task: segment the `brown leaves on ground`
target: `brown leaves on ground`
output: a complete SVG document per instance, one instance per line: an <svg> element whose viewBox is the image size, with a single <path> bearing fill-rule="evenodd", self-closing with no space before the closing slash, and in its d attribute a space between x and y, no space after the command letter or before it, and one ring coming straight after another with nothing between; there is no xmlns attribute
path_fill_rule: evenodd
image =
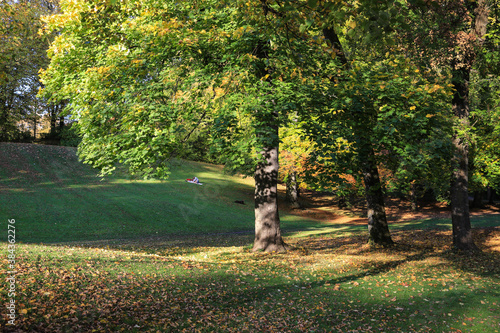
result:
<svg viewBox="0 0 500 333"><path fill-rule="evenodd" d="M174 332L300 332L304 331L327 332L343 332L404 331L408 332L498 330L500 305L496 298L500 293L500 228L474 229L475 241L484 252L472 257L450 252L451 232L433 230L403 231L392 233L397 245L390 249L368 247L365 236L293 238L286 240L296 248L284 254L254 254L243 244L252 239L247 235L209 235L181 240L154 238L142 241L70 246L19 245L18 255L16 308L18 315L14 332Z"/></svg>
<svg viewBox="0 0 500 333"><path fill-rule="evenodd" d="M365 200L361 198L355 199L349 208L338 208L337 205L338 198L331 194L311 191L302 191L301 198L304 209L295 209L288 207L286 201L282 200L280 208L292 214L319 221L330 223L361 225L367 225ZM417 211L412 211L411 204L408 200L397 198L385 198L385 209L387 217L389 223L395 223L426 219L445 219L451 217L451 211L449 205L443 202L426 202L421 205ZM471 216L498 215L500 220L500 206L497 202L496 204L486 204L481 208L473 208L470 212ZM284 198L285 186L279 186L280 196Z"/></svg>

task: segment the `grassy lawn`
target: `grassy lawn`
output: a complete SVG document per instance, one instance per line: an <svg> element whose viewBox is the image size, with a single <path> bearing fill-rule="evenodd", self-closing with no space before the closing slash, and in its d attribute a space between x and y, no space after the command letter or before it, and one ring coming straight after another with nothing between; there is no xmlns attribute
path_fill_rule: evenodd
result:
<svg viewBox="0 0 500 333"><path fill-rule="evenodd" d="M0 297L4 305L9 301L7 277L15 276L16 326L7 325L6 306L2 306L1 331L26 332L385 332L500 332L500 224L498 214L473 219L475 241L484 252L474 258L450 252L451 234L447 220L424 220L392 224L391 229L397 245L392 249L370 248L366 245L366 229L364 225L324 223L284 213L282 220L286 239L295 249L286 253L270 255L251 253L253 219L252 180L224 175L219 167L200 163L177 162L168 181L132 181L120 174L103 180L95 177L95 171L78 162L72 148L6 144L0 144L0 219L5 225L0 247L2 261ZM16 219L16 274L8 273L7 219ZM196 175L205 185L197 186L183 181ZM235 204L234 200L245 200L245 205Z"/></svg>

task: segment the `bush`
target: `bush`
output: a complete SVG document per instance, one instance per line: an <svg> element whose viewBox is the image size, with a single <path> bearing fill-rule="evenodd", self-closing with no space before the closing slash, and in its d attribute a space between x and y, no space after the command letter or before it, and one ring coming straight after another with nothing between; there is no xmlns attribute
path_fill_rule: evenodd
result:
<svg viewBox="0 0 500 333"><path fill-rule="evenodd" d="M60 143L61 146L66 146L77 147L80 143L82 139L82 138L78 132L77 128L77 124L73 123L63 128L60 135L61 138Z"/></svg>

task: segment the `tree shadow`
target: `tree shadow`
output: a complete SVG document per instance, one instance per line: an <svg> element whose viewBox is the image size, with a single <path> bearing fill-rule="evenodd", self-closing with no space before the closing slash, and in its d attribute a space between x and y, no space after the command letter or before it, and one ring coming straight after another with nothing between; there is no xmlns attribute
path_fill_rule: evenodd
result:
<svg viewBox="0 0 500 333"><path fill-rule="evenodd" d="M381 259L381 264L371 269L373 273L386 272L408 262L422 261L431 258L439 258L459 269L470 272L480 276L489 277L500 277L500 227L489 227L487 228L472 228L473 237L481 252L472 254L456 252L452 247L452 235L450 230L429 229L421 230L411 230L393 231L394 246L389 247L369 246L364 235L336 238L329 237L313 238L298 242L298 246L311 251L339 253L361 258L376 255L389 258L396 255L403 259L386 262Z"/></svg>

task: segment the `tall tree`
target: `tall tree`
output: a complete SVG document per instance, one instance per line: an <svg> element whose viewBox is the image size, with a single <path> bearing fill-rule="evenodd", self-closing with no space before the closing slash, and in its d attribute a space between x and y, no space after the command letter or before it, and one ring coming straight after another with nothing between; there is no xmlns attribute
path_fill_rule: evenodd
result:
<svg viewBox="0 0 500 333"><path fill-rule="evenodd" d="M287 1L283 4L266 1L274 4L273 10L296 11L295 17L289 14L299 26L298 33L289 37L307 39L314 53L301 53L302 57L309 60L306 66L298 57L297 66L302 68L304 80L302 91L310 97L304 104L308 133L317 143L312 162L319 162L326 175L313 174L323 184L343 182L346 174L361 178L364 182L369 231L369 242L389 246L392 242L385 213L383 184L378 169L381 164L403 170L405 165L418 164L413 168L406 168L406 178L413 178L424 170L436 170L429 156L440 156L439 160L445 160L448 152L446 142L448 122L446 115L447 106L445 101L449 100L449 87L438 84L442 77L435 79L406 59L392 44L391 15L397 13L389 4L374 4L370 1L361 1L355 6L342 6L334 3L310 1L303 3ZM332 167L328 172L325 166ZM292 23L286 21L289 28Z"/></svg>
<svg viewBox="0 0 500 333"><path fill-rule="evenodd" d="M453 142L455 147L454 166L454 171L451 183L451 200L453 235L453 244L455 249L474 252L477 248L472 239L468 196L469 178L470 120L470 103L469 99L471 72L476 64L477 56L483 46L487 29L490 8L488 0L468 1L421 0L412 2L408 4L410 22L425 22L425 25L419 25L417 29L408 27L404 30L405 44L414 57L436 69L449 70L455 93L452 100L453 113L457 121Z"/></svg>
<svg viewBox="0 0 500 333"><path fill-rule="evenodd" d="M404 58L393 54L397 49L389 46L389 39L383 34L390 34L390 29L372 29L373 16L378 25L387 25L392 11L389 5L373 6L372 1L361 1L354 6L345 3L309 1L284 1L262 0L260 4L264 7L266 23L286 42L279 44L294 64L293 69L284 74L287 80L297 75L302 81L295 92L295 100L301 107L301 114L306 120L309 135L316 141L315 153L312 161L319 161L323 169L326 165L336 166L327 171L331 177L315 174L315 176L332 180L341 180L338 166L343 156L350 156L342 173L359 175L364 181L370 237L370 243L385 245L393 244L385 215L383 185L377 168L386 156L385 151L396 160L395 156L404 161L424 160L430 149L435 151L433 140L440 141L438 133L430 128L434 122L447 122L442 113L446 106L438 103L446 96L447 87L441 86L424 75L417 75L413 78L409 71L420 72L412 64L392 66L396 63L405 64ZM415 139L424 144L415 148ZM383 53L390 59L383 61ZM396 95L390 95L387 91L395 91ZM421 90L412 91L412 86ZM431 140L425 139L431 133ZM345 142L347 147L339 147ZM395 67L400 71L396 74Z"/></svg>
<svg viewBox="0 0 500 333"><path fill-rule="evenodd" d="M213 146L230 169L255 175L255 251L281 251L287 249L281 235L277 204L278 142L279 114L283 109L283 83L272 80L273 50L263 29L238 19L238 7L212 0L200 1L168 2L151 0L139 3L84 1L61 1L63 14L47 17L48 29L61 32L50 48L51 64L43 73L46 95L55 101L68 100L68 109L78 119L83 139L78 151L84 161L101 169L103 174L112 172L118 162L127 165L132 173L146 177L167 178L170 157L178 151L194 131L205 124L210 125L214 139Z"/></svg>

